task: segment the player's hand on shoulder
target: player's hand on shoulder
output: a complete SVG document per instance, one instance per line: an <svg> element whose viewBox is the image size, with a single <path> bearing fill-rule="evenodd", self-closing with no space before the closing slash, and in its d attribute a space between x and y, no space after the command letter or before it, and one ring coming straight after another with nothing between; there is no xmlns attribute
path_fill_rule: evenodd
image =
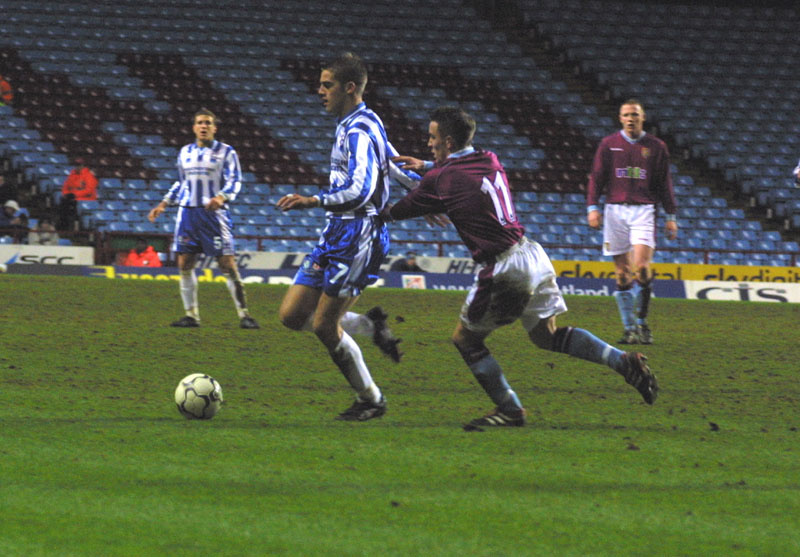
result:
<svg viewBox="0 0 800 557"><path fill-rule="evenodd" d="M391 158L392 162L400 166L405 170L408 170L416 172L420 172L425 170L425 161L413 157L407 156L399 156L401 155Z"/></svg>

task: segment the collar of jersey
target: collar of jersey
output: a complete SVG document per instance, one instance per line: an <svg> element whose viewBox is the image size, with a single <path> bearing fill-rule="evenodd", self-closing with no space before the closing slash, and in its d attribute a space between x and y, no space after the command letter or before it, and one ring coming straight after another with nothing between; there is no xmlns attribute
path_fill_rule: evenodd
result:
<svg viewBox="0 0 800 557"><path fill-rule="evenodd" d="M207 147L203 147L199 145L196 141L193 144L196 149L209 149L213 150L219 142L218 140L214 139L211 144L211 145Z"/></svg>
<svg viewBox="0 0 800 557"><path fill-rule="evenodd" d="M357 105L346 115L339 120L340 125L341 124L352 118L356 113L366 108L366 104L363 101Z"/></svg>
<svg viewBox="0 0 800 557"><path fill-rule="evenodd" d="M638 142L643 138L645 137L646 133L645 131L642 131L642 134L638 137L640 138L634 139L630 138L625 132L624 130L620 130L620 133L625 140L632 144L634 144Z"/></svg>
<svg viewBox="0 0 800 557"><path fill-rule="evenodd" d="M470 145L459 151L452 153L447 157L448 159L453 158L458 158L466 156L475 152L475 147Z"/></svg>

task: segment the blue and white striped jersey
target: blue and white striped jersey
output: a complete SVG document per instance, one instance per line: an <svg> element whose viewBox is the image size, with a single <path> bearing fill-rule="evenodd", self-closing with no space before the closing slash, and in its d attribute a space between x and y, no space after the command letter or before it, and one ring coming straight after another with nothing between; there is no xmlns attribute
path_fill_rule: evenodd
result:
<svg viewBox="0 0 800 557"><path fill-rule="evenodd" d="M177 161L179 180L174 183L163 199L170 204L177 204L184 207L204 207L211 198L221 193L230 201L235 199L241 188L242 173L237 154L233 147L214 139L210 147L201 147L194 143L186 145L180 150Z"/></svg>
<svg viewBox="0 0 800 557"><path fill-rule="evenodd" d="M336 216L348 218L378 215L388 201L390 192L390 176L398 180L402 176L407 177L413 173L399 171L388 159L399 154L389 142L381 119L362 102L351 112L340 120L336 130L335 141L331 151L330 186L318 194L327 216Z"/></svg>

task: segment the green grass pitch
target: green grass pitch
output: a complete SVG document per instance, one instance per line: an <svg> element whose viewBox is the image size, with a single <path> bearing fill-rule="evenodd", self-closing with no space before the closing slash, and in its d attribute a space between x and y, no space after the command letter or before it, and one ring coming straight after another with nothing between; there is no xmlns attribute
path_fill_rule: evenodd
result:
<svg viewBox="0 0 800 557"><path fill-rule="evenodd" d="M187 331L166 326L182 314L177 283L5 275L0 278L0 554L7 556L66 555L597 555L800 555L800 391L798 373L800 306L654 299L651 322L657 344L643 348L663 388L652 408L611 369L534 348L518 324L497 331L487 342L530 413L527 427L467 434L460 425L492 408L449 341L464 293L370 289L355 307L362 312L379 303L387 310L407 356L395 365L363 337L356 337L390 405L386 417L364 423L343 423L332 419L353 400L348 386L313 335L284 330L275 317L285 286L248 285L249 302L262 330L240 330L228 291L220 284L200 285L202 328ZM177 381L192 372L208 372L222 383L226 404L212 421L189 421L179 416L172 398ZM567 297L570 310L558 323L583 327L613 342L621 331L613 299Z"/></svg>

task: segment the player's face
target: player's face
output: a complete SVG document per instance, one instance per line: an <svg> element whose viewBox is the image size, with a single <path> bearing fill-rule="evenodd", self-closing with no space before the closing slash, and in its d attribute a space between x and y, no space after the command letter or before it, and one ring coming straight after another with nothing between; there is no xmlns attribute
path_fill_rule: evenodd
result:
<svg viewBox="0 0 800 557"><path fill-rule="evenodd" d="M341 117L345 115L349 108L349 99L345 87L340 81L336 80L333 73L329 70L322 70L320 77L320 84L318 93L325 109L329 113L334 114Z"/></svg>
<svg viewBox="0 0 800 557"><path fill-rule="evenodd" d="M429 134L428 147L431 149L435 162L442 162L449 156L450 152L446 138L443 138L440 133L438 123L432 120L429 125Z"/></svg>
<svg viewBox="0 0 800 557"><path fill-rule="evenodd" d="M637 104L623 104L620 109L619 119L623 129L629 137L634 139L639 137L643 131L643 126L645 119L645 113L641 106Z"/></svg>
<svg viewBox="0 0 800 557"><path fill-rule="evenodd" d="M217 128L215 123L213 117L206 115L199 115L195 117L195 121L193 127L193 131L196 137L197 143L201 145L209 144L213 141Z"/></svg>

